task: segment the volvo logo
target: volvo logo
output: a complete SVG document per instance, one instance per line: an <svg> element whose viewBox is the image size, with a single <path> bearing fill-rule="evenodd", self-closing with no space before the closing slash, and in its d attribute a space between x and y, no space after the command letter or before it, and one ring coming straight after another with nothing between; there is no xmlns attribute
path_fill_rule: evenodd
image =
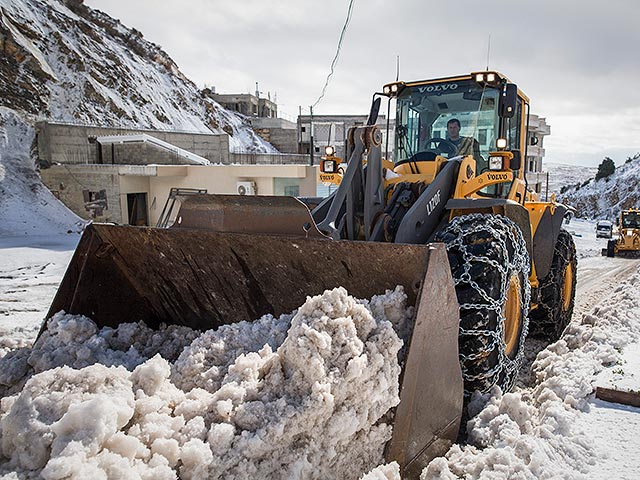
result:
<svg viewBox="0 0 640 480"><path fill-rule="evenodd" d="M458 88L458 84L454 83L444 84L432 85L420 87L418 89L420 93L425 93L442 92L446 91L455 90Z"/></svg>
<svg viewBox="0 0 640 480"><path fill-rule="evenodd" d="M488 181L508 181L510 180L509 176L510 177L509 173L491 173L487 174Z"/></svg>

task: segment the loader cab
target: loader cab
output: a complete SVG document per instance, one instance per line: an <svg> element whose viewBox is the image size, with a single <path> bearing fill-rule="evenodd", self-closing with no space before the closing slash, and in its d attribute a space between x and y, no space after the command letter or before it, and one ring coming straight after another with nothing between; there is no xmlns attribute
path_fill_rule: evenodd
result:
<svg viewBox="0 0 640 480"><path fill-rule="evenodd" d="M481 72L463 76L408 83L398 82L385 86L385 93L396 100L396 119L393 156L394 163L434 160L438 156L449 158L470 155L476 160L476 176L488 170L490 153L499 150L517 151L519 157L525 146L526 131L525 114L528 110L528 99L502 75L496 72ZM495 196L499 194L495 185L484 190L481 194ZM459 124L459 137L453 138L456 129L450 127Z"/></svg>
<svg viewBox="0 0 640 480"><path fill-rule="evenodd" d="M620 224L620 228L625 229L640 229L640 210L629 210L621 212Z"/></svg>

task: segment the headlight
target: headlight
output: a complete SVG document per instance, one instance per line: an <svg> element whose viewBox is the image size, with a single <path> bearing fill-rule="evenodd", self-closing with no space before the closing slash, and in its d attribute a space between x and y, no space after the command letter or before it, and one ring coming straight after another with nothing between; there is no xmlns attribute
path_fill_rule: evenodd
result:
<svg viewBox="0 0 640 480"><path fill-rule="evenodd" d="M388 96L393 97L397 96L400 92L405 86L405 82L395 82L385 85L383 88L383 93Z"/></svg>
<svg viewBox="0 0 640 480"><path fill-rule="evenodd" d="M496 145L498 149L503 149L507 147L507 142L505 138L498 138L496 142Z"/></svg>
<svg viewBox="0 0 640 480"><path fill-rule="evenodd" d="M325 149L325 154L328 156L333 156L335 152L335 148L332 146L326 146Z"/></svg>
<svg viewBox="0 0 640 480"><path fill-rule="evenodd" d="M493 73L488 73L486 78L487 80L487 82L491 83L495 82L496 78L495 74Z"/></svg>
<svg viewBox="0 0 640 480"><path fill-rule="evenodd" d="M503 168L503 157L499 156L493 156L489 157L489 169L492 170L502 170Z"/></svg>
<svg viewBox="0 0 640 480"><path fill-rule="evenodd" d="M484 75L483 73L480 73L476 74L476 82L478 82L479 83L484 81Z"/></svg>
<svg viewBox="0 0 640 480"><path fill-rule="evenodd" d="M333 160L326 160L322 162L322 167L321 169L323 173L335 173L336 171L336 162Z"/></svg>

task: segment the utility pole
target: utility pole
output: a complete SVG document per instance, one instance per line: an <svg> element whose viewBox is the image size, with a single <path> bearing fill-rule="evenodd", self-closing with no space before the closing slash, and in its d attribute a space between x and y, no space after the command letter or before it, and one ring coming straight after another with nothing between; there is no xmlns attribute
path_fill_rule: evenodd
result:
<svg viewBox="0 0 640 480"><path fill-rule="evenodd" d="M302 147L303 143L302 128L302 108L299 104L299 113L297 121L298 137L298 153L302 154L303 153L303 149Z"/></svg>
<svg viewBox="0 0 640 480"><path fill-rule="evenodd" d="M310 160L310 166L314 166L314 138L313 117L313 106L310 106Z"/></svg>
<svg viewBox="0 0 640 480"><path fill-rule="evenodd" d="M545 198L545 202L548 201L549 185L549 173L547 170L546 175L546 187Z"/></svg>

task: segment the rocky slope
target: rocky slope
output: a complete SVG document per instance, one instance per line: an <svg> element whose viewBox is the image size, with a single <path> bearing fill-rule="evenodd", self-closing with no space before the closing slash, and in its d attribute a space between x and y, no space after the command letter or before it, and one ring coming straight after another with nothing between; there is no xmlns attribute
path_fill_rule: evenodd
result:
<svg viewBox="0 0 640 480"><path fill-rule="evenodd" d="M183 75L173 61L159 46L145 40L140 32L126 27L103 12L89 8L79 0L0 0L0 235L34 234L43 228L60 233L77 230L82 222L55 199L40 181L33 162L34 121L43 120L118 127L148 128L199 132L229 133L231 146L235 151L274 152L274 148L257 136L243 118L226 110L199 90L196 85ZM17 218L11 212L17 209L25 213Z"/></svg>
<svg viewBox="0 0 640 480"><path fill-rule="evenodd" d="M558 197L562 202L574 206L577 210L575 214L579 217L589 219L604 219L615 220L622 209L633 208L640 208L640 158L635 158L617 167L614 173L610 176L596 181L594 176L589 180L567 189Z"/></svg>
<svg viewBox="0 0 640 480"><path fill-rule="evenodd" d="M273 151L272 147L261 140L240 117L226 110L199 91L195 84L184 76L173 61L159 46L145 40L140 32L126 27L106 14L88 7L79 0L0 0L0 105L21 113L29 120L44 119L111 126L154 128L201 132L226 132L231 134L231 147L252 151Z"/></svg>

